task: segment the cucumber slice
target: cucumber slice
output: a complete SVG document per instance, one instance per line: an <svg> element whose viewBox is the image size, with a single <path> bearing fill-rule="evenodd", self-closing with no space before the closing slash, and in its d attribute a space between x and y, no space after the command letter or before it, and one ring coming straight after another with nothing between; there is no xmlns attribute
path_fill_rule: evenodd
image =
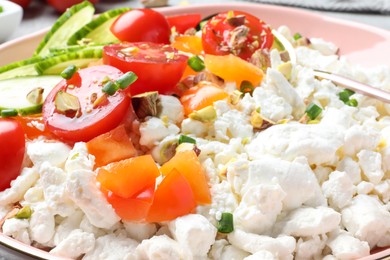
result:
<svg viewBox="0 0 390 260"><path fill-rule="evenodd" d="M109 43L118 42L119 40L111 33L110 28L112 24L117 18L121 14L132 9L130 8L120 8L116 9L110 10L101 14L97 17L74 33L69 39L67 43L69 45L74 45L79 43L77 42L84 38L90 39L94 43Z"/></svg>
<svg viewBox="0 0 390 260"><path fill-rule="evenodd" d="M59 76L34 76L32 77L22 77L0 81L0 110L10 109L14 109L21 115L25 115L29 114L40 113L42 108L43 102L52 89L63 79ZM27 96L30 92L39 87L44 89L43 94L42 103L36 104L30 102L27 98Z"/></svg>
<svg viewBox="0 0 390 260"><path fill-rule="evenodd" d="M45 59L39 56L35 57L24 60L16 62L0 67L0 80L8 79L17 77L26 76L33 76L38 75L38 73L35 69L35 64Z"/></svg>
<svg viewBox="0 0 390 260"><path fill-rule="evenodd" d="M41 62L38 62L35 66L36 71L40 74L47 75L58 75L66 68L70 65L74 65L79 68L83 68L93 61L99 60L102 56L102 48L90 48L86 49L83 49L79 51L71 52L57 56L49 57Z"/></svg>
<svg viewBox="0 0 390 260"><path fill-rule="evenodd" d="M106 45L104 44L89 44L84 46L78 45L64 46L62 47L50 48L50 53L54 55L66 54L66 53L84 50L87 49L101 49ZM107 44L109 44L108 42Z"/></svg>
<svg viewBox="0 0 390 260"><path fill-rule="evenodd" d="M60 16L49 32L45 36L43 40L39 45L34 54L44 56L49 54L49 49L53 47L65 46L70 36L74 34L76 31L89 22L92 18L95 10L92 4L87 1L81 3L73 6Z"/></svg>

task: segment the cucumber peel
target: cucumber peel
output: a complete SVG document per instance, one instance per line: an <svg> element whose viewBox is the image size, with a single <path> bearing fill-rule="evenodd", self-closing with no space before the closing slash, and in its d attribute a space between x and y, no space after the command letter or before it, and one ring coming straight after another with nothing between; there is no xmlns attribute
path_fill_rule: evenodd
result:
<svg viewBox="0 0 390 260"><path fill-rule="evenodd" d="M31 58L25 60L19 61L0 67L0 80L3 80L17 77L26 76L31 76L38 75L38 73L35 69L35 64L45 59L44 58L39 56L38 56Z"/></svg>
<svg viewBox="0 0 390 260"><path fill-rule="evenodd" d="M111 33L110 28L113 23L117 18L120 15L132 9L130 8L119 8L117 9L110 10L101 14L97 17L82 27L72 35L69 39L67 43L69 45L73 45L78 44L78 42L84 38L86 38L90 40L94 43L116 42L120 41Z"/></svg>
<svg viewBox="0 0 390 260"><path fill-rule="evenodd" d="M30 77L22 77L11 79L4 80L0 80L0 112L3 110L13 109L17 111L19 115L26 115L31 114L40 113L42 109L43 102L52 89L63 79L59 76L32 76ZM30 92L38 87L43 88L42 102L36 104L32 103L28 100L27 96Z"/></svg>
<svg viewBox="0 0 390 260"><path fill-rule="evenodd" d="M63 54L55 56L49 57L42 61L37 63L35 66L36 71L41 75L58 75L66 68L70 65L74 65L79 68L83 68L93 61L95 61L101 58L103 52L102 48L86 48L88 49L83 49L79 51L70 52Z"/></svg>
<svg viewBox="0 0 390 260"><path fill-rule="evenodd" d="M49 49L53 47L64 46L68 40L70 35L72 35L80 28L92 20L95 10L92 4L87 1L81 3L73 6L60 16L51 29L45 36L41 43L39 45L34 54L35 55L45 56L45 55L49 54Z"/></svg>

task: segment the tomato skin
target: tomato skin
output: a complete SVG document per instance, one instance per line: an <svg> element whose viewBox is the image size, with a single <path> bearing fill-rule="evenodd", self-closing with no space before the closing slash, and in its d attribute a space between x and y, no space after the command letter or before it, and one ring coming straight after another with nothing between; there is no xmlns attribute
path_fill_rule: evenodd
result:
<svg viewBox="0 0 390 260"><path fill-rule="evenodd" d="M107 201L111 204L114 209L116 213L122 220L129 221L141 221L145 219L148 213L150 208L153 201L155 189L155 184L152 185L133 197L129 198L123 198L114 194L114 193L108 190L103 187L100 187L101 190L106 197Z"/></svg>
<svg viewBox="0 0 390 260"><path fill-rule="evenodd" d="M61 0L47 0L48 3L55 9L59 12L62 13L66 11L66 9L76 4L78 4L84 1L85 0L65 0L67 1ZM87 0L93 4L95 4L99 1L97 0Z"/></svg>
<svg viewBox="0 0 390 260"><path fill-rule="evenodd" d="M130 198L137 194L141 191L155 183L155 179L161 174L151 155L144 155L142 156L134 157L110 164L98 169L97 179L100 184L105 188L113 192L114 194L123 198Z"/></svg>
<svg viewBox="0 0 390 260"><path fill-rule="evenodd" d="M103 95L101 82L108 76L113 80L119 78L122 74L119 70L113 67L102 65L79 70L81 80L79 85L72 88L68 87L67 81L63 80L51 91L44 102L42 112L44 121L47 128L54 134L63 140L72 142L83 141L87 141L99 135L107 132L116 127L123 119L130 107L131 103L130 97L119 89L114 95L106 97L108 98L95 108L91 109L92 103L90 100L92 93L96 93L100 96ZM55 97L60 90L65 91L73 95L78 97L81 108L81 117L69 117L58 111L55 105Z"/></svg>
<svg viewBox="0 0 390 260"><path fill-rule="evenodd" d="M167 21L165 17L160 13L151 9L133 9L119 16L110 27L111 32L121 41L134 42L147 42L162 43L169 44L170 31L171 32Z"/></svg>
<svg viewBox="0 0 390 260"><path fill-rule="evenodd" d="M187 30L191 28L195 28L197 25L201 20L202 19L200 14L180 14L182 15L177 15L167 16L166 18L170 27L170 28L175 27L177 32L181 34L184 34Z"/></svg>
<svg viewBox="0 0 390 260"><path fill-rule="evenodd" d="M0 192L10 187L10 182L15 179L20 173L24 157L25 151L25 139L23 129L21 125L18 121L11 119L0 118L0 177Z"/></svg>
<svg viewBox="0 0 390 260"><path fill-rule="evenodd" d="M32 0L10 0L13 2L19 5L23 8L25 9L26 8L30 5L31 1Z"/></svg>
<svg viewBox="0 0 390 260"><path fill-rule="evenodd" d="M245 60L250 59L251 55L258 49L270 49L273 43L273 36L270 27L261 20L254 16L248 13L240 11L227 11L219 14L210 19L205 25L202 30L202 44L206 54L223 55L233 54ZM239 27L231 24L228 21L228 17L232 16L236 17L239 16L245 16L245 22L244 26L248 28L249 31L244 38L245 40L239 44L232 44L232 31Z"/></svg>
<svg viewBox="0 0 390 260"><path fill-rule="evenodd" d="M169 221L181 216L191 213L195 209L196 205L195 199L191 187L189 183L186 179L180 172L175 169L173 169L163 180L158 186L155 192L154 200L146 218L146 221L151 222L156 222Z"/></svg>
<svg viewBox="0 0 390 260"><path fill-rule="evenodd" d="M133 71L139 78L126 90L131 92L131 96L149 91L157 91L161 94L171 94L175 92L175 86L179 81L187 65L188 56L178 54L177 50L170 46L161 44L139 42L141 43L126 43L109 45L104 47L103 52L103 60L104 64L113 66L124 72ZM131 48L135 48L134 53L124 54L121 50ZM172 59L167 57L167 53L172 54L174 58Z"/></svg>

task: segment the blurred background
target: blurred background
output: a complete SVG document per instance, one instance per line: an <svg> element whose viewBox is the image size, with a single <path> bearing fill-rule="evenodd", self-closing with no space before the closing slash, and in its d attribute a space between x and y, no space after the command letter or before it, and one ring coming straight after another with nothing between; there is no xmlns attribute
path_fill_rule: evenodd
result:
<svg viewBox="0 0 390 260"><path fill-rule="evenodd" d="M7 40L11 40L30 33L34 32L52 25L55 20L59 17L61 13L66 7L67 3L75 2L80 2L80 0L13 0L11 1L16 2L24 7L23 19L21 25L9 36ZM95 3L96 13L103 12L110 9L120 7L127 7L140 8L144 6L141 1L158 1L166 2L168 6L178 6L198 4L217 3L234 2L229 0L89 0L94 3ZM348 12L341 12L313 10L315 12L335 17L359 22L390 30L390 16L385 14L361 12L356 12L352 13ZM261 0L249 0L244 2L264 2ZM264 1L267 2L285 3L287 1ZM291 0L293 5L295 0ZM235 2L241 2L237 0Z"/></svg>

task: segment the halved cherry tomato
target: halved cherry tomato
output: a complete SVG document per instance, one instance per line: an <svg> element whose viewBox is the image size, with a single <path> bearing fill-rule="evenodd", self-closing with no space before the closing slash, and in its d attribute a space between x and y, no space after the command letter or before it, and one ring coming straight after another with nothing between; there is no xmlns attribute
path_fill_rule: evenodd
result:
<svg viewBox="0 0 390 260"><path fill-rule="evenodd" d="M134 42L146 42L163 43L168 44L171 31L169 27L168 23L165 17L160 13L151 9L133 9L119 16L111 26L110 29L113 34L121 41Z"/></svg>
<svg viewBox="0 0 390 260"><path fill-rule="evenodd" d="M129 108L131 101L129 96L119 89L114 95L105 97L97 104L93 101L103 96L102 87L108 76L113 81L121 76L122 72L115 68L110 66L102 65L79 70L79 74L81 78L80 85L69 85L66 80L62 80L48 95L43 105L43 118L48 129L57 136L68 141L87 141L99 135L107 132L119 125ZM78 98L80 109L76 115L70 116L63 112L58 110L55 103L56 96L60 91L64 91Z"/></svg>
<svg viewBox="0 0 390 260"><path fill-rule="evenodd" d="M222 55L233 54L246 60L250 58L253 53L258 49L270 49L273 43L273 36L270 27L265 22L250 14L240 11L227 11L219 14L210 19L205 25L202 30L202 41L204 50L206 54Z"/></svg>
<svg viewBox="0 0 390 260"><path fill-rule="evenodd" d="M138 194L130 198L123 198L114 194L114 193L108 190L103 187L100 187L101 190L106 197L108 202L112 205L116 213L122 220L129 221L141 221L145 219L148 213L150 208L153 201L155 189L155 184L154 184L142 191Z"/></svg>
<svg viewBox="0 0 390 260"><path fill-rule="evenodd" d="M166 18L170 27L170 28L175 27L177 32L181 34L184 34L187 30L191 28L195 28L196 26L201 20L202 19L200 14L183 14L179 15L167 16Z"/></svg>
<svg viewBox="0 0 390 260"><path fill-rule="evenodd" d="M255 87L259 85L263 78L264 74L262 70L254 65L231 54L223 56L206 55L204 61L206 68L211 72L225 80L225 81L236 82L238 88L243 81L249 81Z"/></svg>
<svg viewBox="0 0 390 260"><path fill-rule="evenodd" d="M210 82L202 81L195 86L183 92L180 98L180 100L184 108L185 115L188 115L196 110L199 110L206 107L212 105L216 101L221 100L228 97L228 93L218 86Z"/></svg>
<svg viewBox="0 0 390 260"><path fill-rule="evenodd" d="M61 13L66 11L66 9L76 4L78 4L84 1L85 0L65 0L67 1L61 0L47 0L47 2L59 12ZM95 4L99 1L97 0L87 0L93 4Z"/></svg>
<svg viewBox="0 0 390 260"><path fill-rule="evenodd" d="M209 188L207 180L206 173L199 161L197 156L193 150L186 150L182 151L178 151L175 156L163 165L160 169L163 175L167 175L175 169L187 180L190 185L193 192L195 201L199 204L210 204L211 202L210 188Z"/></svg>
<svg viewBox="0 0 390 260"><path fill-rule="evenodd" d="M104 64L107 64L116 67L124 72L133 71L138 77L137 81L132 84L127 90L133 95L150 91L157 91L162 94L170 94L174 93L176 84L178 83L185 69L187 63L188 57L184 55L179 54L177 50L168 45L149 43L124 43L104 46L103 57Z"/></svg>
<svg viewBox="0 0 390 260"><path fill-rule="evenodd" d="M15 179L20 173L24 157L25 149L25 138L22 126L18 121L12 119L8 119L0 118L0 181L0 192L10 187L10 182Z"/></svg>
<svg viewBox="0 0 390 260"><path fill-rule="evenodd" d="M45 127L43 117L40 115L34 115L30 116L18 116L13 118L18 121L19 121L23 129L26 138L32 140L38 137L39 136L44 136L50 139L55 137L54 136L50 131L49 131L47 127Z"/></svg>
<svg viewBox="0 0 390 260"><path fill-rule="evenodd" d="M196 206L196 204L193 192L189 183L186 179L180 172L175 169L173 169L163 180L158 186L155 192L154 200L147 216L146 220L149 222L159 222L172 220L178 217L188 214L192 212Z"/></svg>
<svg viewBox="0 0 390 260"><path fill-rule="evenodd" d="M114 194L123 198L130 198L139 193L146 188L151 186L155 181L155 179L161 174L151 155L142 155L144 156L135 157L112 163L104 167L99 168L97 178L98 182L105 188L113 192Z"/></svg>
<svg viewBox="0 0 390 260"><path fill-rule="evenodd" d="M127 133L123 123L114 129L108 132L98 136L87 142L87 147L89 153L95 156L95 167L100 167L108 164L114 162L133 157L137 155L137 152L130 138Z"/></svg>

